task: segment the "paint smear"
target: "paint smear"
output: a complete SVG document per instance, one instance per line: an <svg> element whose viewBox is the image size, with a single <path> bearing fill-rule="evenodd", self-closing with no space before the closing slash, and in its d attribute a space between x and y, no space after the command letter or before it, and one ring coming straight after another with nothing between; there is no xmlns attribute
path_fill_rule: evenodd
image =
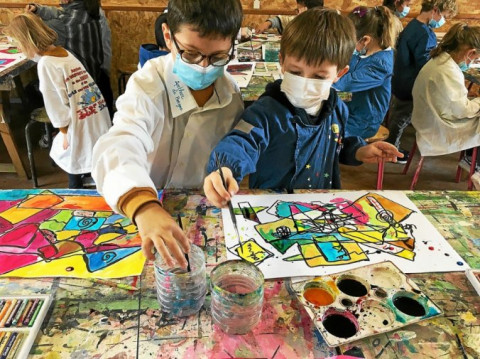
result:
<svg viewBox="0 0 480 359"><path fill-rule="evenodd" d="M463 320L468 324L475 323L477 320L477 318L469 311L465 313L461 313L460 318Z"/></svg>

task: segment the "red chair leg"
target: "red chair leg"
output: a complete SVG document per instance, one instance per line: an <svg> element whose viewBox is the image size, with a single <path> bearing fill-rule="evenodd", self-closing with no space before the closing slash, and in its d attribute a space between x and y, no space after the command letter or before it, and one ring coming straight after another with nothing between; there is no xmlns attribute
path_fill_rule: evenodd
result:
<svg viewBox="0 0 480 359"><path fill-rule="evenodd" d="M402 173L403 174L405 175L407 173L411 163L415 154L417 149L417 145L416 140L413 145L409 154L409 157Z"/></svg>
<svg viewBox="0 0 480 359"><path fill-rule="evenodd" d="M382 190L383 188L383 184L384 166L384 159L380 159L382 160L378 163L377 176L377 182L376 189L378 190Z"/></svg>
<svg viewBox="0 0 480 359"><path fill-rule="evenodd" d="M420 172L422 168L424 160L424 158L425 157L421 156L415 172L412 181L410 188L410 190L414 190L418 180Z"/></svg>
<svg viewBox="0 0 480 359"><path fill-rule="evenodd" d="M477 157L478 147L475 147L473 150L472 154L471 163L468 179L468 189L470 192L473 188L473 184L472 177L475 172L476 167L476 163Z"/></svg>

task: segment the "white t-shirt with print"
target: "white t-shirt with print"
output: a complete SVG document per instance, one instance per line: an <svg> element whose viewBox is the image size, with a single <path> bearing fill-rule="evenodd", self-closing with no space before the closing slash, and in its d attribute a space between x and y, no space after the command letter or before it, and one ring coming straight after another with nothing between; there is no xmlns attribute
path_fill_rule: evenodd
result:
<svg viewBox="0 0 480 359"><path fill-rule="evenodd" d="M69 52L67 57L42 56L37 67L40 84L40 90L43 95L46 110L52 124L55 128L68 127L67 135L69 146L65 151L63 147L63 134L59 134L54 138L50 155L60 168L70 174L81 174L90 172L92 165L92 153L93 147L100 136L107 132L111 125L111 121L105 101L97 85L81 63Z"/></svg>

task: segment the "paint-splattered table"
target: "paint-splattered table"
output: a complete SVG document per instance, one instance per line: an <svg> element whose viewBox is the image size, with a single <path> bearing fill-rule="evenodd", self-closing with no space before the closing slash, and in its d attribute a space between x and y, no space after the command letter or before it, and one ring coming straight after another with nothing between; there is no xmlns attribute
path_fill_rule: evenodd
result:
<svg viewBox="0 0 480 359"><path fill-rule="evenodd" d="M441 307L446 315L436 319L408 326L400 330L372 337L346 345L337 349L328 347L314 328L307 313L289 292L284 281L267 281L265 291L265 303L261 322L252 333L242 336L225 335L212 325L207 309L202 309L198 315L186 319L166 321L159 312L154 287L152 266L148 264L140 277L126 278L122 282L139 287L139 291L129 291L79 279L58 278L42 279L0 279L0 295L20 295L36 293L53 294L53 303L31 352L31 358L249 358L323 358L341 352L369 358L480 358L480 299L462 272L452 273L418 274L411 276L424 292ZM473 268L480 268L480 192L407 192L408 196ZM225 249L219 210L208 205L204 197L194 192L166 192L164 204L171 213L181 213L184 218L184 226L190 238L205 249L209 269L225 259Z"/></svg>

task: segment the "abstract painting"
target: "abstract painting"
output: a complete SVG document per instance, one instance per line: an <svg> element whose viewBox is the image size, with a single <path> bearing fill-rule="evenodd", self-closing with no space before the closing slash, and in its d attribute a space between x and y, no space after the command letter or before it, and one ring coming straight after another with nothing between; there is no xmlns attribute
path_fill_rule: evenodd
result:
<svg viewBox="0 0 480 359"><path fill-rule="evenodd" d="M134 225L126 218L113 212L103 199L96 191L54 189L50 190L16 190L0 191L0 277L32 277L63 276L85 278L116 278L141 274L145 261L141 248L141 240Z"/></svg>
<svg viewBox="0 0 480 359"><path fill-rule="evenodd" d="M228 259L242 258L258 265L267 278L330 274L368 264L391 260L404 272L411 273L466 270L469 266L402 192L385 191L380 193L366 192L347 192L285 195L235 196L232 201L240 238L237 235L228 211L222 210Z"/></svg>

